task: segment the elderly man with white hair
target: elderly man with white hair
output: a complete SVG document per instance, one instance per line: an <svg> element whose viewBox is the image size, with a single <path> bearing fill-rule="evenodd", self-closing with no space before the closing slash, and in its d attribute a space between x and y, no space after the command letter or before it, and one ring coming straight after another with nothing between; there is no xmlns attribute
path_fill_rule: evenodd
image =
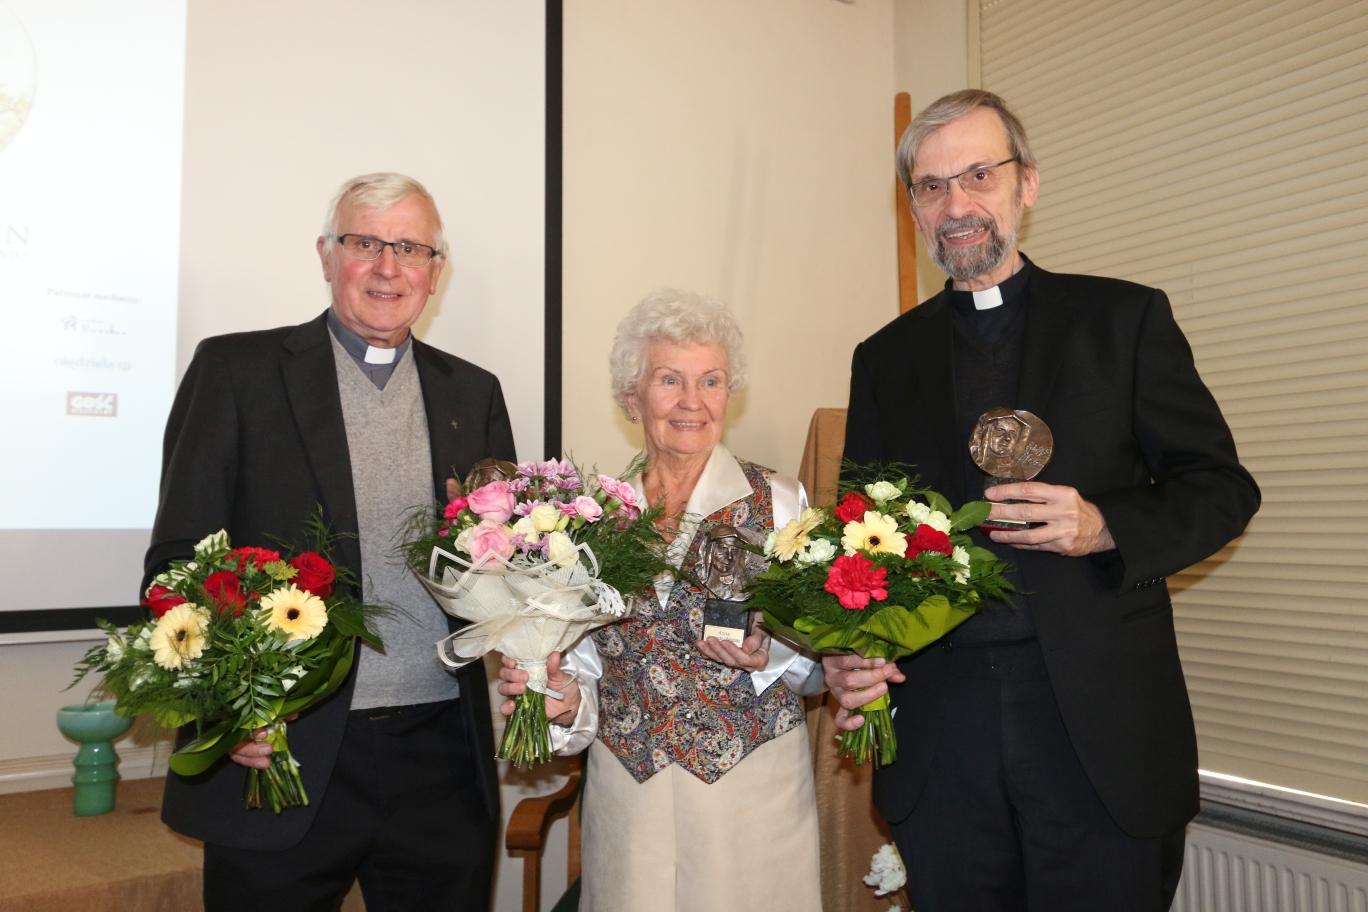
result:
<svg viewBox="0 0 1368 912"><path fill-rule="evenodd" d="M210 338L200 344L180 386L167 424L159 506L145 565L148 580L214 530L226 529L235 544L266 546L278 540L304 541L305 524L321 505L324 519L341 538L336 556L363 585L363 601L395 607L377 622L386 648L359 647L355 668L335 695L288 725L310 804L277 814L243 808L245 767L267 767L271 745L249 740L200 777L168 776L163 816L171 828L205 842L204 899L208 911L334 909L358 876L369 912L488 909L499 814L487 690L479 663L453 676L438 664L433 644L449 632L449 621L392 551L407 510L442 499L448 478L487 456L514 459L512 432L498 381L492 374L414 339L410 330L434 292L447 256L441 221L431 196L415 179L382 172L346 181L332 203L316 247L332 297L329 309L303 325Z"/></svg>

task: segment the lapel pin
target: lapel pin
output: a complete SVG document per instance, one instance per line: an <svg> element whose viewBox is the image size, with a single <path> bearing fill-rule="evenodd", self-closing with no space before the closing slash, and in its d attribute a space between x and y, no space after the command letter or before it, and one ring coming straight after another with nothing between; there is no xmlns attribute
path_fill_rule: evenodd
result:
<svg viewBox="0 0 1368 912"><path fill-rule="evenodd" d="M459 430L459 424L457 420L451 419L450 425L453 430Z"/></svg>

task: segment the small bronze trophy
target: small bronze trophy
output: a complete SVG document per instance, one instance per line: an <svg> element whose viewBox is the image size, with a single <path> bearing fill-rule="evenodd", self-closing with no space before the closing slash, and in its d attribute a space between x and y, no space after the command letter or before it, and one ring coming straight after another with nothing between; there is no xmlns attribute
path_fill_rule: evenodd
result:
<svg viewBox="0 0 1368 912"><path fill-rule="evenodd" d="M969 452L974 462L986 475L983 488L1034 479L1049 462L1053 451L1053 437L1049 426L1037 416L1026 410L995 407L980 415L969 440ZM1039 527L1041 523L1012 520L990 519L981 524L990 529L1017 530Z"/></svg>
<svg viewBox="0 0 1368 912"><path fill-rule="evenodd" d="M704 609L703 637L715 637L741 646L754 624L754 612L749 611L745 599L745 587L749 580L766 568L767 562L764 557L748 549L746 545L759 546L758 533L750 528L719 524L709 528L700 550L700 568L707 597Z"/></svg>

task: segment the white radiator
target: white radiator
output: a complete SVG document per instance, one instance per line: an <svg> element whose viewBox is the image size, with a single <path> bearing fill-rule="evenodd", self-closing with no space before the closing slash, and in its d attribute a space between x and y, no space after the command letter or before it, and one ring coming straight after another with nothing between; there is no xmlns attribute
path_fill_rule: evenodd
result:
<svg viewBox="0 0 1368 912"><path fill-rule="evenodd" d="M1184 872L1171 912L1368 912L1368 859L1352 861L1209 826L1196 822L1188 827Z"/></svg>

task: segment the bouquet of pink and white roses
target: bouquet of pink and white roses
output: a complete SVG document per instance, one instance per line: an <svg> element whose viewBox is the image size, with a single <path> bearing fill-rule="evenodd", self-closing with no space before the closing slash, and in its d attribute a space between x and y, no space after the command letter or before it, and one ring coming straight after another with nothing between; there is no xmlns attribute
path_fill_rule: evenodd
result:
<svg viewBox="0 0 1368 912"><path fill-rule="evenodd" d="M858 653L868 658L901 659L929 645L972 616L985 599L1001 598L1011 587L1002 564L990 550L972 545L967 532L985 521L991 505L982 501L969 502L955 511L943 496L901 477L879 479L863 486L842 483L842 499L835 509L810 508L766 540L764 553L772 559L768 569L748 583L749 606L762 612L768 629L820 654ZM872 755L876 766L887 765L896 758L897 747L886 694L860 709L866 724L840 737L840 753L862 763Z"/></svg>
<svg viewBox="0 0 1368 912"><path fill-rule="evenodd" d="M107 642L91 649L78 665L76 682L92 671L103 674L103 687L113 694L120 715L150 714L162 727L177 728L194 722L197 736L170 755L169 769L186 777L200 773L263 726L274 749L268 770L248 769L244 797L248 809L269 805L275 812L309 803L296 761L289 751L285 719L322 701L341 685L352 666L356 639L382 645L367 625L367 615L376 610L344 594L353 590L349 573L328 556L332 539L318 518L311 522L314 547L288 558L276 550L253 546L233 547L225 530L207 536L195 546L193 559L175 561L152 581L142 602L154 617L123 630L101 620Z"/></svg>
<svg viewBox="0 0 1368 912"><path fill-rule="evenodd" d="M630 612L630 601L667 569L663 542L654 524L659 511L641 511L632 485L601 473L585 481L573 463L561 460L516 464L485 461L475 467L459 494L434 517L418 510L411 527L415 535L404 546L409 564L446 612L472 623L439 643L439 656L449 667L459 667L493 650L514 659L529 673L528 690L515 701L515 710L507 724L497 756L523 768L552 758L552 750L543 694L561 697L547 686L546 661L550 653L564 651L591 629L620 620Z"/></svg>

